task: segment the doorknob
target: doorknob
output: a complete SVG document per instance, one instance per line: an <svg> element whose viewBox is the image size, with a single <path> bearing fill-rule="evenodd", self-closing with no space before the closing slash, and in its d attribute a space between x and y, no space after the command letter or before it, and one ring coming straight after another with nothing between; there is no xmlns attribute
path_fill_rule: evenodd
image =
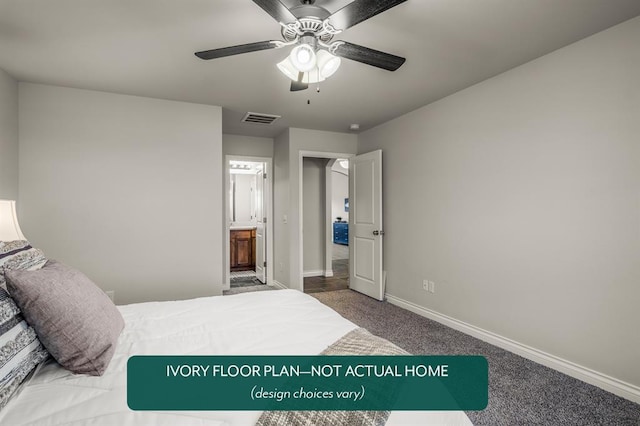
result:
<svg viewBox="0 0 640 426"><path fill-rule="evenodd" d="M374 232L373 230L373 235L377 236L382 235L386 234L385 233L384 231L380 230L381 231L376 230Z"/></svg>

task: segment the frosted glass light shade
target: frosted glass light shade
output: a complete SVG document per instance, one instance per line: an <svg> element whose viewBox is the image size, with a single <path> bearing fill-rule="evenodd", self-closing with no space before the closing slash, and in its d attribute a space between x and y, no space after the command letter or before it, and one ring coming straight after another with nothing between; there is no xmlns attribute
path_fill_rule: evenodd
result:
<svg viewBox="0 0 640 426"><path fill-rule="evenodd" d="M281 72L289 78L294 81L298 81L299 72L294 66L289 57L284 59L284 60L277 64L277 66ZM303 73L302 83L312 84L326 80L319 73L318 68L314 68L308 72Z"/></svg>
<svg viewBox="0 0 640 426"><path fill-rule="evenodd" d="M7 241L24 240L26 239L21 230L18 221L16 212L15 201L9 200L0 200L0 241Z"/></svg>
<svg viewBox="0 0 640 426"><path fill-rule="evenodd" d="M316 62L317 58L314 49L310 45L306 44L300 44L292 50L289 56L294 67L300 72L308 72L316 66Z"/></svg>
<svg viewBox="0 0 640 426"><path fill-rule="evenodd" d="M298 80L298 72L293 65L288 55L284 60L277 64L278 69L285 75L289 78L294 81Z"/></svg>
<svg viewBox="0 0 640 426"><path fill-rule="evenodd" d="M320 76L324 79L328 78L334 74L337 71L341 64L341 58L333 55L325 50L320 50L317 54L317 68L319 71Z"/></svg>

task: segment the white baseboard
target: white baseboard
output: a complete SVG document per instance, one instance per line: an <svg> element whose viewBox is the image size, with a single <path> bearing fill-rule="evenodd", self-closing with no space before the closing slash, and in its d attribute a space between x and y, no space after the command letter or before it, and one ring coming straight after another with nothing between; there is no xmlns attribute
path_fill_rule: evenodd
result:
<svg viewBox="0 0 640 426"><path fill-rule="evenodd" d="M308 271L304 271L303 273L303 277L309 277L324 276L325 272L324 270L312 270Z"/></svg>
<svg viewBox="0 0 640 426"><path fill-rule="evenodd" d="M640 387L623 381L572 362L491 332L456 319L386 293L386 299L390 303L440 323L489 343L543 365L595 386L636 403L640 403Z"/></svg>
<svg viewBox="0 0 640 426"><path fill-rule="evenodd" d="M323 274L324 277L333 277L334 275L334 274L333 270L325 270Z"/></svg>
<svg viewBox="0 0 640 426"><path fill-rule="evenodd" d="M268 285L270 285L277 288L282 289L288 289L288 287L281 283L276 280L272 280L270 284Z"/></svg>

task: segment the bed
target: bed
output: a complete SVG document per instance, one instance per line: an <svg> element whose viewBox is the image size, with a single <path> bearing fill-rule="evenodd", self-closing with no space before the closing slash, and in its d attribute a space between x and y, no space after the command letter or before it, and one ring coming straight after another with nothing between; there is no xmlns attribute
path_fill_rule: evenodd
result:
<svg viewBox="0 0 640 426"><path fill-rule="evenodd" d="M119 338L116 351L104 375L98 377L72 374L51 360L42 365L23 387L20 394L0 412L0 425L19 425L224 425L235 426L254 425L260 416L260 412L217 411L179 412L136 412L129 409L126 402L126 368L128 357L135 355L316 355L357 326L314 298L294 290L281 290L240 294L234 296L212 297L181 301L140 303L118 307L125 321L125 327ZM471 425L469 418L461 411L435 411L407 412L397 411L392 413L386 425Z"/></svg>

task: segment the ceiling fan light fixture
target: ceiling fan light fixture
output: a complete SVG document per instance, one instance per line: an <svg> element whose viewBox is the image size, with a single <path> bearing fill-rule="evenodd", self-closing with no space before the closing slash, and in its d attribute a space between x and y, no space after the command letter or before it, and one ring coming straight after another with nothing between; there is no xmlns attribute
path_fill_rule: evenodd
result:
<svg viewBox="0 0 640 426"><path fill-rule="evenodd" d="M343 31L407 1L405 0L359 0L351 1L345 6L332 13L323 7L315 5L316 0L252 0L281 25L282 40L268 40L195 52L198 58L208 60L266 50L292 47L287 58L276 65L291 81L291 91L296 92L308 89L309 84L320 82L332 76L339 68L344 58L389 71L395 71L405 63L406 59L401 57L341 40L332 41L335 36ZM321 92L318 84L317 92ZM291 7L287 5L293 3Z"/></svg>
<svg viewBox="0 0 640 426"><path fill-rule="evenodd" d="M311 45L304 43L295 47L290 53L289 57L294 67L300 72L307 72L311 70L316 67L317 61L316 53Z"/></svg>
<svg viewBox="0 0 640 426"><path fill-rule="evenodd" d="M322 79L325 79L330 77L337 71L341 64L341 58L333 55L325 50L320 50L317 54L317 68Z"/></svg>

